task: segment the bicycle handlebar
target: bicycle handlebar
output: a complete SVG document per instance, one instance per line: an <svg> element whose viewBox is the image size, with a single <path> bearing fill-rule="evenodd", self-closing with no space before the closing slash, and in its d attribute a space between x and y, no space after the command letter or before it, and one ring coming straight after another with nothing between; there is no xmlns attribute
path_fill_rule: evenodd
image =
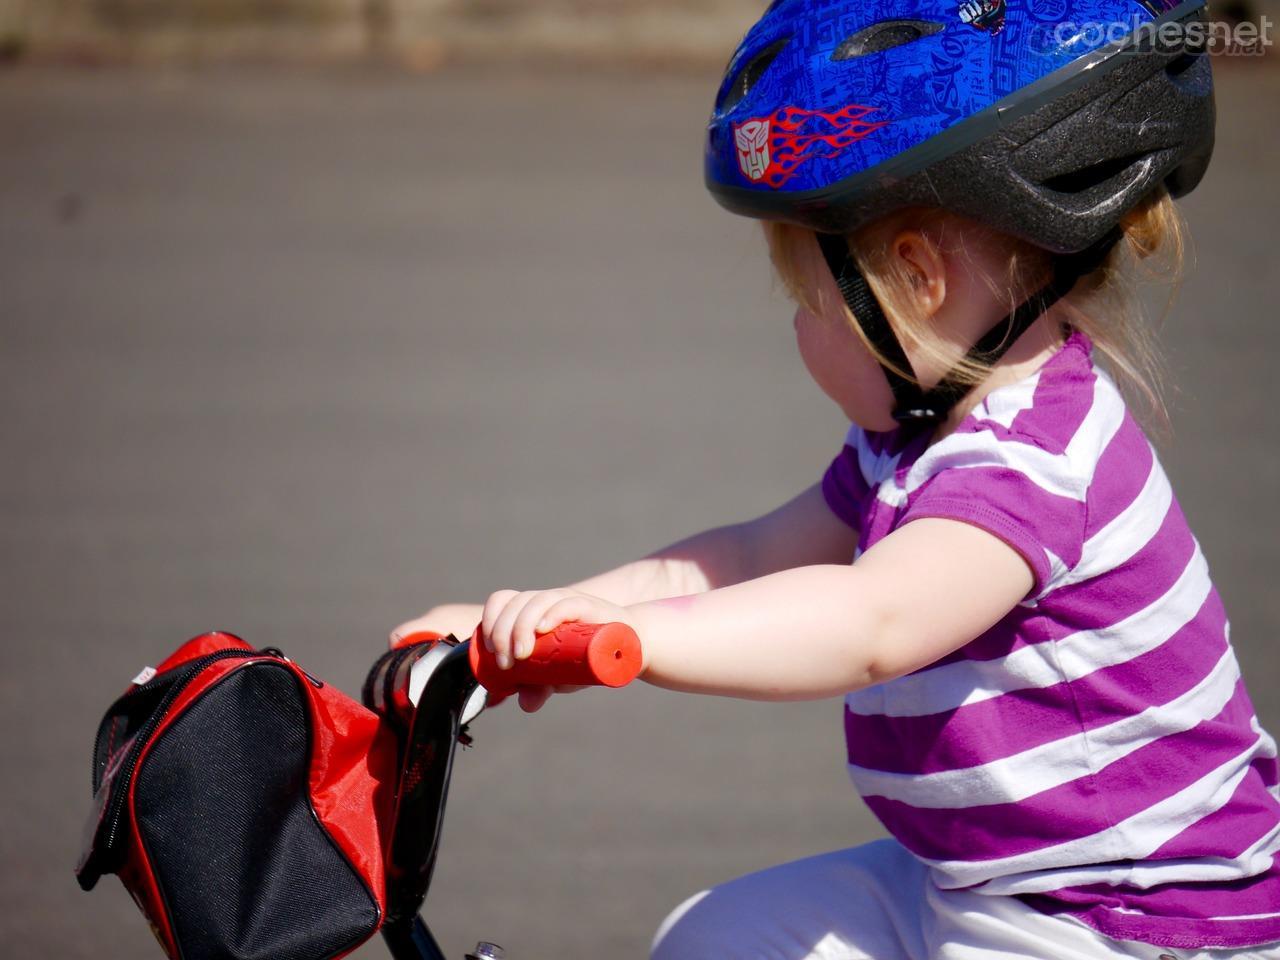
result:
<svg viewBox="0 0 1280 960"><path fill-rule="evenodd" d="M398 715L407 720L391 839L387 852L387 913L381 932L395 960L443 960L443 954L418 914L428 891L436 859L455 750L463 735L478 684L484 686L491 706L518 690L521 685L542 684L624 685L637 676L642 664L639 638L626 623L586 624L568 622L537 638L532 655L506 670L498 669L495 656L484 648L477 629L471 640L460 644L452 637L418 634L405 638L375 666L365 686L365 703L388 718ZM411 681L415 669L427 664L421 692L416 698ZM443 645L417 646L418 642L433 640Z"/></svg>
<svg viewBox="0 0 1280 960"><path fill-rule="evenodd" d="M637 677L642 667L642 656L639 638L631 626L618 622L599 624L565 622L551 631L537 636L533 651L527 659L517 660L507 670L499 669L494 653L486 649L479 637L479 627L472 638L469 653L471 668L477 680L487 690L489 703L494 705L514 693L523 685L591 685L622 687Z"/></svg>

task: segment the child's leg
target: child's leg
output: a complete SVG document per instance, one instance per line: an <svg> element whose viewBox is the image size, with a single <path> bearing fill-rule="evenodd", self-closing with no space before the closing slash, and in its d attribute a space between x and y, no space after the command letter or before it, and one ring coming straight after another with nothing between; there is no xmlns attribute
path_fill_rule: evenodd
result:
<svg viewBox="0 0 1280 960"><path fill-rule="evenodd" d="M656 933L651 960L924 960L920 913L927 869L894 840L881 840L869 844L788 863L727 882L690 898L669 915Z"/></svg>
<svg viewBox="0 0 1280 960"><path fill-rule="evenodd" d="M1042 914L1013 897L984 895L970 890L942 890L935 885L927 868L894 840L881 841L788 863L733 880L691 897L670 914L658 929L651 951L651 960L1171 960L1280 960L1280 944L1235 950L1181 950L1107 938L1074 919Z"/></svg>

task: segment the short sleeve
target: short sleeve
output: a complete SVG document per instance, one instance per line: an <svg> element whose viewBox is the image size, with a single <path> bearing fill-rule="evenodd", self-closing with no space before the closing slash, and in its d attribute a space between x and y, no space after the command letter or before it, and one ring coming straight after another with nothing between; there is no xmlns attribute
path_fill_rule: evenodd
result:
<svg viewBox="0 0 1280 960"><path fill-rule="evenodd" d="M835 515L854 530L860 529L862 505L869 491L869 486L861 470L859 456L859 445L862 441L862 431L855 425L850 428L841 450L828 467L822 479L822 491L825 501Z"/></svg>
<svg viewBox="0 0 1280 960"><path fill-rule="evenodd" d="M1079 562L1084 540L1088 478L1079 476L1079 465L1031 440L1007 436L997 439L990 432L980 431L965 435L953 435L938 445L926 478L907 493L905 509L895 527L920 518L954 519L974 525L1001 539L1020 554L1032 570L1036 582L1030 596L1038 596L1052 588L1056 578Z"/></svg>

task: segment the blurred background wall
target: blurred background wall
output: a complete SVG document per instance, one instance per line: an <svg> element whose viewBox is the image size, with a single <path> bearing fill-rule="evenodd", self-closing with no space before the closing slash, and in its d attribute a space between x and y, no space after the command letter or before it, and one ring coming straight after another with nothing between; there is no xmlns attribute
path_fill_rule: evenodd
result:
<svg viewBox="0 0 1280 960"><path fill-rule="evenodd" d="M742 32L761 7L751 0L550 0L541 3L524 0L0 0L0 38L12 56L145 60L204 59L315 59L388 58L412 65L432 65L443 56L513 58L568 55L601 63L621 58L687 61L722 55L728 35Z"/></svg>
<svg viewBox="0 0 1280 960"><path fill-rule="evenodd" d="M94 62L311 61L378 60L417 69L432 69L446 59L501 61L567 59L599 65L624 62L707 63L724 58L727 37L740 35L763 7L757 0L0 0L0 62L29 58ZM1280 16L1280 0L1217 0L1214 16L1230 22Z"/></svg>
<svg viewBox="0 0 1280 960"><path fill-rule="evenodd" d="M599 0L0 0L0 330L0 823L0 943L13 956L78 960L159 956L144 922L113 877L85 896L71 876L89 798L89 748L100 713L133 674L192 634L217 626L284 649L315 673L353 693L392 626L440 601L482 599L491 589L555 585L634 557L697 529L758 514L814 481L838 449L847 424L809 381L795 355L788 302L773 286L757 226L719 211L700 183L703 127L724 60L762 3ZM638 686L556 699L533 718L505 706L475 724L476 746L460 756L429 917L452 956L485 937L507 945L511 959L641 957L664 913L693 891L752 869L864 841L881 833L845 780L839 702L769 705L682 696ZM1195 241L1181 295L1163 324L1174 433L1159 449L1231 614L1234 640L1262 723L1280 731L1280 436L1275 399L1280 73L1272 56L1215 61L1220 118L1217 154L1205 182L1183 205Z"/></svg>

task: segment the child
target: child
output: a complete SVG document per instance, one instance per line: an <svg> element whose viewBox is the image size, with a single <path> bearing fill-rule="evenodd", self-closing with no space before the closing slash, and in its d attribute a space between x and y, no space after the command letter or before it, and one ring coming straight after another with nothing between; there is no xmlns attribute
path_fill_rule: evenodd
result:
<svg viewBox="0 0 1280 960"><path fill-rule="evenodd" d="M700 534L639 561L563 589L494 593L483 606L444 606L396 629L480 630L502 664L528 656L535 634L566 620L630 622L642 637L645 680L674 690L769 700L844 696L850 777L893 838L776 867L696 894L666 919L653 943L657 960L741 958L1248 958L1280 959L1280 806L1275 743L1258 725L1229 643L1225 612L1158 460L1099 358L1158 408L1145 336L1113 293L1125 262L1180 246L1171 196L1193 189L1208 163L1214 122L1207 57L1131 38L1119 53L1094 26L1198 22L1202 11L1145 1L1077 0L1071 24L1042 7L907 0L850 3L778 0L732 58L710 124L706 179L727 208L764 219L773 262L795 298L798 347L815 381L853 423L824 479L763 518ZM552 691L529 687L519 700L536 711Z"/></svg>

